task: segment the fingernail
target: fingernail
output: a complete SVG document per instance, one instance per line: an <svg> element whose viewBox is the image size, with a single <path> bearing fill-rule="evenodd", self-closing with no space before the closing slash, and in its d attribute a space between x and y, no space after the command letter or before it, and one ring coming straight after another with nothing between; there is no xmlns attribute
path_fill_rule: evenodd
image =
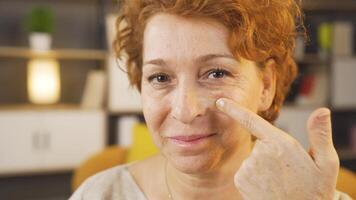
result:
<svg viewBox="0 0 356 200"><path fill-rule="evenodd" d="M223 99L218 99L216 102L217 107L223 108L225 103Z"/></svg>

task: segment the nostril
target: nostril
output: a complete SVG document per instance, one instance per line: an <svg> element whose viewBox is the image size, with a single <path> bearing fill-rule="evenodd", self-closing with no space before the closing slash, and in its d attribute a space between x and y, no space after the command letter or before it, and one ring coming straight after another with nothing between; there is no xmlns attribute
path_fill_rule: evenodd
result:
<svg viewBox="0 0 356 200"><path fill-rule="evenodd" d="M188 86L184 87L182 86L177 89L175 94L171 102L172 114L173 118L177 120L187 124L192 122L195 118L199 117L204 116L207 110L210 106L214 104L214 101L210 99L207 95L202 94L203 91L196 87Z"/></svg>
<svg viewBox="0 0 356 200"><path fill-rule="evenodd" d="M201 114L197 108L193 106L178 106L173 109L173 113L172 114L173 118L183 123L187 124L191 123L194 119L201 115Z"/></svg>

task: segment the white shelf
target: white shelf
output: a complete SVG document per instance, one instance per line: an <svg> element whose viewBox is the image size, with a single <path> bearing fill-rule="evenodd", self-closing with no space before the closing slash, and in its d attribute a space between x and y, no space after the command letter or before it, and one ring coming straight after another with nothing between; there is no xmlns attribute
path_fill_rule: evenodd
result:
<svg viewBox="0 0 356 200"><path fill-rule="evenodd" d="M141 111L132 111L128 110L126 111L107 111L110 116L117 116L132 115L143 115L143 112Z"/></svg>
<svg viewBox="0 0 356 200"><path fill-rule="evenodd" d="M108 52L104 50L84 49L56 49L44 52L37 52L30 49L26 47L0 47L0 57L24 58L30 58L39 57L63 59L84 60L104 60L107 58Z"/></svg>
<svg viewBox="0 0 356 200"><path fill-rule="evenodd" d="M8 111L14 112L33 111L78 111L82 112L99 111L105 112L103 108L94 108L96 109L83 108L78 104L62 104L46 105L26 104L8 104L6 105L0 105L0 112L10 112Z"/></svg>

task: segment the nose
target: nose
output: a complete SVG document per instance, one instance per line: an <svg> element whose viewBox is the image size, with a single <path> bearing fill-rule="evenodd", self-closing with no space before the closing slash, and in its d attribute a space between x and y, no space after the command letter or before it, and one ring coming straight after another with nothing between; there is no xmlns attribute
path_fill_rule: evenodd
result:
<svg viewBox="0 0 356 200"><path fill-rule="evenodd" d="M205 107L201 101L202 97L198 95L200 90L193 85L186 84L182 84L176 89L175 94L174 96L173 94L172 107L172 114L173 118L185 124L188 124L192 122L196 118L205 114L206 109Z"/></svg>

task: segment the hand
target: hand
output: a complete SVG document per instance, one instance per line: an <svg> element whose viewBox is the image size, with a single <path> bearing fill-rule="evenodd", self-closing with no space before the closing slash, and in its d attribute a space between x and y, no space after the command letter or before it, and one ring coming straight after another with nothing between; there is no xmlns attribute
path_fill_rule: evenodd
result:
<svg viewBox="0 0 356 200"><path fill-rule="evenodd" d="M222 98L217 101L217 107L223 112L237 121L253 135L257 138L253 149L250 155L242 164L240 168L235 175L235 184L244 199L299 199L332 199L335 191L337 175L339 170L339 159L332 142L332 134L330 112L327 108L320 108L314 111L309 118L307 123L307 127L310 144L310 149L307 153L300 144L293 138L283 131L274 126L256 114L228 99Z"/></svg>

